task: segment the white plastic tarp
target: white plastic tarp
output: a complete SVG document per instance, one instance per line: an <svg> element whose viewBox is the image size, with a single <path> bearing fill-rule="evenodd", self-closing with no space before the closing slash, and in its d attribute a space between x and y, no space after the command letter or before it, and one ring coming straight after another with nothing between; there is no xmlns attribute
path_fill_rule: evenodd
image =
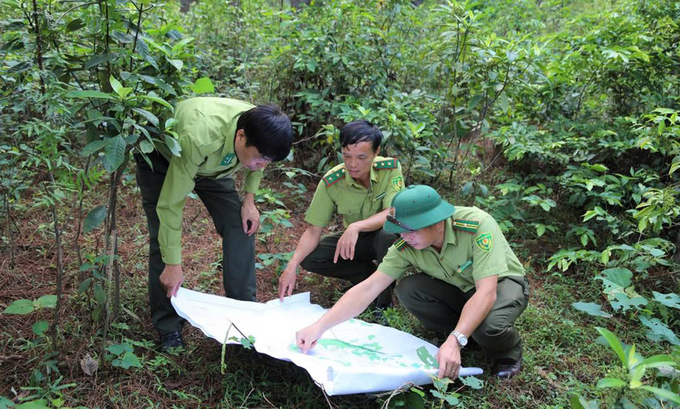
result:
<svg viewBox="0 0 680 409"><path fill-rule="evenodd" d="M393 390L409 383L420 385L431 383L430 375L436 375L437 369L419 357L426 349L433 358L439 348L412 335L392 328L353 319L339 325L326 332L315 347L307 354L302 354L295 344L295 332L313 323L327 311L319 306L310 303L309 292L286 297L282 303L277 299L264 303L240 301L181 288L176 297L172 297L172 304L180 316L212 338L222 343L238 343L242 336L231 324L235 325L245 336L254 338L254 347L257 351L282 360L290 361L307 370L314 381L330 395L374 392ZM481 368L461 368L460 376L482 374Z"/></svg>

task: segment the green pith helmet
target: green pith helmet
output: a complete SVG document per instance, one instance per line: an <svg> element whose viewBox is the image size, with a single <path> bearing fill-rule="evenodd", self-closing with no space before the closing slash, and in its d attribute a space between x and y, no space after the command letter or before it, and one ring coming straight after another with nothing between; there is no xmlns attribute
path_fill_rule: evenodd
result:
<svg viewBox="0 0 680 409"><path fill-rule="evenodd" d="M455 207L441 198L439 194L431 187L424 185L410 185L405 189L396 194L392 201L393 213L388 218L384 225L384 229L391 233L400 233L412 230L418 230L433 225L450 217L455 212Z"/></svg>

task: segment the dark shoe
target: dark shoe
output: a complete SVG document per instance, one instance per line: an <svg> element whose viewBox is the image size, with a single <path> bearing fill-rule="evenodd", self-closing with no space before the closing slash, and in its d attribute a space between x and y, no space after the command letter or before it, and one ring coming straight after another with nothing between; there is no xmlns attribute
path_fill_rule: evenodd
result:
<svg viewBox="0 0 680 409"><path fill-rule="evenodd" d="M504 360L495 361L493 369L493 374L499 378L505 379L510 378L516 375L520 372L521 368L521 357L518 361Z"/></svg>
<svg viewBox="0 0 680 409"><path fill-rule="evenodd" d="M172 332L164 333L160 333L160 337L161 351L168 352L172 348L178 348L186 346L183 341L181 331L174 331Z"/></svg>

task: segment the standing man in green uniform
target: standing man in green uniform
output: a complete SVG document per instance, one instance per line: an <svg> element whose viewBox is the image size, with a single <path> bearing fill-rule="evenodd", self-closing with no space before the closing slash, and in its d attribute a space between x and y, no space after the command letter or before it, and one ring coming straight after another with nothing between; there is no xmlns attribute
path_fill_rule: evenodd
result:
<svg viewBox="0 0 680 409"><path fill-rule="evenodd" d="M456 378L461 364L460 352L471 336L494 362L493 374L501 378L508 378L518 373L521 367L522 346L520 337L513 323L526 307L528 300L528 283L524 277L525 271L501 232L495 220L485 212L475 207L454 207L442 199L434 189L421 185L410 186L395 196L392 205L394 214L388 215L384 230L401 234L401 239L394 243L376 272L364 282L348 291L329 312L312 325L297 332L297 345L306 353L328 329L361 313L375 297L395 280L400 279L396 292L401 303L428 328L448 336L437 353L439 368L438 377ZM423 272L405 277L406 268L412 265Z"/></svg>
<svg viewBox="0 0 680 409"><path fill-rule="evenodd" d="M226 296L239 300L256 301L254 235L259 225L259 213L253 201L266 164L286 158L291 148L293 136L290 120L279 108L268 105L254 106L246 102L223 98L194 98L178 103L175 112L175 128L181 148L180 156L174 156L165 145L158 144L155 151L148 155L148 162L140 155L136 155L137 181L141 191L143 207L147 216L150 239L149 264L149 296L152 322L159 332L163 349L182 346L181 329L184 322L171 305L170 297L176 294L183 281L184 276L181 265L182 213L187 195L194 190L206 207L212 218L217 231L223 237L223 283ZM246 168L243 203L230 175L242 167Z"/></svg>
<svg viewBox="0 0 680 409"><path fill-rule="evenodd" d="M382 132L368 121L360 120L345 125L340 132L340 140L344 162L330 170L319 183L311 204L304 219L309 225L301 237L294 254L279 280L279 296L282 301L285 295L291 295L295 284L297 268L301 265L305 270L327 276L346 279L355 285L370 276L376 269L375 259L379 264L397 236L382 229L393 197L403 188L403 178L400 165L397 159L379 157ZM343 217L345 231L321 236L323 228L327 226L336 211ZM389 286L377 297L376 304L380 309L392 305L392 290Z"/></svg>

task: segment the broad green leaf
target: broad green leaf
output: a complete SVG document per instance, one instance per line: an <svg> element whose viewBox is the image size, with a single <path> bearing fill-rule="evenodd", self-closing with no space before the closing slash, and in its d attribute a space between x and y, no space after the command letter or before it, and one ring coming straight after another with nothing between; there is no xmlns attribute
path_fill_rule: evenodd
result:
<svg viewBox="0 0 680 409"><path fill-rule="evenodd" d="M596 329L607 341L609 345L619 358L624 366L628 366L627 358L622 344L620 340L610 331L604 328L596 327Z"/></svg>
<svg viewBox="0 0 680 409"><path fill-rule="evenodd" d="M599 406L596 400L588 401L580 395L572 395L570 399L570 405L572 409L599 409Z"/></svg>
<svg viewBox="0 0 680 409"><path fill-rule="evenodd" d="M654 355L643 360L641 364L648 368L654 368L662 366L676 366L676 363L670 355Z"/></svg>
<svg viewBox="0 0 680 409"><path fill-rule="evenodd" d="M124 162L126 149L126 143L123 137L120 134L115 137L110 139L110 143L106 146L105 153L102 163L105 169L110 173L114 173L120 166Z"/></svg>
<svg viewBox="0 0 680 409"><path fill-rule="evenodd" d="M140 150L144 153L149 153L153 152L154 148L154 145L150 142L148 140L144 140L140 142L139 146Z"/></svg>
<svg viewBox="0 0 680 409"><path fill-rule="evenodd" d="M100 205L89 212L84 221L83 228L83 232L87 233L97 228L103 223L106 218L108 211L108 206L104 205Z"/></svg>
<svg viewBox="0 0 680 409"><path fill-rule="evenodd" d="M198 78L195 83L189 86L191 90L197 94L210 93L214 93L214 85L208 77Z"/></svg>
<svg viewBox="0 0 680 409"><path fill-rule="evenodd" d="M73 91L69 92L66 96L72 98L85 98L106 99L115 99L115 97L109 94L103 92L91 90L86 90L82 91Z"/></svg>
<svg viewBox="0 0 680 409"><path fill-rule="evenodd" d="M626 387L626 382L622 380L614 378L603 378L598 381L596 387L599 388L622 387Z"/></svg>
<svg viewBox="0 0 680 409"><path fill-rule="evenodd" d="M602 280L603 284L605 287L604 292L608 294L615 290L627 288L631 284L632 274L629 269L621 268L613 268L602 271L602 276L597 276L596 279Z"/></svg>
<svg viewBox="0 0 680 409"><path fill-rule="evenodd" d="M49 329L49 324L48 322L44 320L36 321L32 326L33 333L40 337L44 336L45 332Z"/></svg>
<svg viewBox="0 0 680 409"><path fill-rule="evenodd" d="M153 93L149 93L148 95L143 95L135 97L134 98L146 99L160 104L166 107L172 111L174 112L174 110L172 106L166 101Z"/></svg>
<svg viewBox="0 0 680 409"><path fill-rule="evenodd" d="M665 400L676 403L676 404L680 404L680 395L664 389L644 385L639 388L653 393L657 396Z"/></svg>
<svg viewBox="0 0 680 409"><path fill-rule="evenodd" d="M610 303L615 311L618 311L622 309L623 312L627 311L633 308L638 310L647 305L648 301L646 298L636 295L631 298L624 292L614 292L610 294L614 299L610 299Z"/></svg>
<svg viewBox="0 0 680 409"><path fill-rule="evenodd" d="M586 313L592 316L596 316L608 318L612 318L612 315L603 311L601 305L593 303L576 302L572 304L573 308Z"/></svg>
<svg viewBox="0 0 680 409"><path fill-rule="evenodd" d="M133 111L138 113L144 117L150 123L155 126L159 126L159 121L157 117L155 115L148 111L140 108L132 108Z"/></svg>
<svg viewBox="0 0 680 409"><path fill-rule="evenodd" d="M117 356L122 355L125 351L122 345L120 344L114 344L106 347L106 350L113 354Z"/></svg>
<svg viewBox="0 0 680 409"><path fill-rule="evenodd" d="M117 58L117 54L113 53L104 53L95 56L88 60L85 64L84 68L87 70L95 67L99 65L113 60Z"/></svg>
<svg viewBox="0 0 680 409"><path fill-rule="evenodd" d="M166 134L165 137L166 144L174 156L180 157L182 149L181 146L177 140L171 136Z"/></svg>
<svg viewBox="0 0 680 409"><path fill-rule="evenodd" d="M82 19L78 18L69 22L66 26L66 30L69 32L73 32L78 30L86 26L86 23L83 22Z"/></svg>
<svg viewBox="0 0 680 409"><path fill-rule="evenodd" d="M12 408L16 405L12 401L3 396L0 396L0 409L7 409Z"/></svg>
<svg viewBox="0 0 680 409"><path fill-rule="evenodd" d="M473 376L463 376L465 377L460 377L460 381L465 385L474 389L482 389L484 385L483 381Z"/></svg>
<svg viewBox="0 0 680 409"><path fill-rule="evenodd" d="M121 83L111 75L109 79L110 84L114 92L115 92L120 95L120 91L123 87Z"/></svg>
<svg viewBox="0 0 680 409"><path fill-rule="evenodd" d="M55 308L57 303L57 296L55 295L44 295L39 298L33 302L34 305L36 309L43 308Z"/></svg>
<svg viewBox="0 0 680 409"><path fill-rule="evenodd" d="M33 301L25 299L19 299L10 304L3 312L3 314L8 314L23 315L31 313L34 309Z"/></svg>
<svg viewBox="0 0 680 409"><path fill-rule="evenodd" d="M99 305L103 305L106 301L106 294L102 287L99 283L96 283L94 287L94 297L97 302Z"/></svg>
<svg viewBox="0 0 680 409"><path fill-rule="evenodd" d="M538 237L540 237L544 234L546 230L546 226L543 224L537 224L536 227L536 232Z"/></svg>
<svg viewBox="0 0 680 409"><path fill-rule="evenodd" d="M121 363L121 367L125 369L132 367L140 368L142 366L140 361L138 357L132 352L125 352L125 353L120 361Z"/></svg>
<svg viewBox="0 0 680 409"><path fill-rule="evenodd" d="M504 92L499 96L498 100L501 110L503 113L507 113L509 109L509 100L506 92Z"/></svg>
<svg viewBox="0 0 680 409"><path fill-rule="evenodd" d="M44 399L40 399L42 400L39 400L23 403L15 407L14 409L50 409L46 400Z"/></svg>
<svg viewBox="0 0 680 409"><path fill-rule="evenodd" d="M178 59L171 59L167 58L166 60L174 67L178 70L176 71L181 71L183 67L183 61Z"/></svg>
<svg viewBox="0 0 680 409"><path fill-rule="evenodd" d="M109 141L108 139L103 139L105 140L97 140L92 142L87 145L82 149L81 154L83 156L87 156L93 154L108 145Z"/></svg>
<svg viewBox="0 0 680 409"><path fill-rule="evenodd" d="M173 87L162 80L156 77L151 76L147 75L140 75L140 78L146 82L157 86L162 90L168 93L173 95L177 95L175 90Z"/></svg>
<svg viewBox="0 0 680 409"><path fill-rule="evenodd" d="M175 118L170 118L168 119L167 119L164 125L164 128L167 130L171 129L172 127L177 121Z"/></svg>
<svg viewBox="0 0 680 409"><path fill-rule="evenodd" d="M472 191L474 184L475 183L471 181L467 181L463 186L461 190L461 193L465 196L469 195Z"/></svg>
<svg viewBox="0 0 680 409"><path fill-rule="evenodd" d="M644 316L640 316L640 321L652 331L647 333L647 337L652 340L657 342L662 341L667 341L674 345L680 345L680 340L670 328L665 324L655 317L650 319Z"/></svg>
<svg viewBox="0 0 680 409"><path fill-rule="evenodd" d="M437 361L423 345L416 350L418 356L428 369L433 368L438 368L439 366Z"/></svg>
<svg viewBox="0 0 680 409"><path fill-rule="evenodd" d="M112 89L122 98L124 98L134 89L126 87L123 87L121 83L111 75L109 79Z"/></svg>
<svg viewBox="0 0 680 409"><path fill-rule="evenodd" d="M664 294L654 291L653 292L654 300L668 307L680 309L680 296L675 293Z"/></svg>
<svg viewBox="0 0 680 409"><path fill-rule="evenodd" d="M117 30L113 30L111 33L111 38L112 38L122 44L126 44L133 43L134 41L134 36L130 34L122 32Z"/></svg>

